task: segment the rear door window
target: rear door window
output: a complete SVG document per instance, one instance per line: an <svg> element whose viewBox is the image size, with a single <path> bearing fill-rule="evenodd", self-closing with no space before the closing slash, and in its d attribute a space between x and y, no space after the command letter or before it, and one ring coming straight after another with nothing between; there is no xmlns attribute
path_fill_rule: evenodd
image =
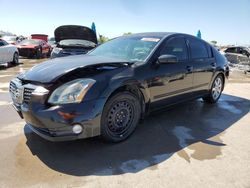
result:
<svg viewBox="0 0 250 188"><path fill-rule="evenodd" d="M233 47L235 48L229 48L225 50L225 52L232 53L237 53L237 48Z"/></svg>
<svg viewBox="0 0 250 188"><path fill-rule="evenodd" d="M191 38L188 39L190 48L191 56L192 59L199 59L208 58L209 56L206 45L205 43L199 40Z"/></svg>

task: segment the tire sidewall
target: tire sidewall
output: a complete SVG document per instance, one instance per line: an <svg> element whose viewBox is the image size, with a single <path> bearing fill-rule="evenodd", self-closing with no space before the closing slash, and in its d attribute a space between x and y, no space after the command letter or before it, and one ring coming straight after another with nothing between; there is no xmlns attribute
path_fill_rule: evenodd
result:
<svg viewBox="0 0 250 188"><path fill-rule="evenodd" d="M213 103L216 103L219 99L222 93L224 85L223 77L221 75L217 75L219 76L216 76L212 84L212 87L210 91L210 96ZM214 84L218 77L219 78L220 78L222 84L221 88L222 86L221 91L219 95L216 99L214 99L212 91L213 90Z"/></svg>
<svg viewBox="0 0 250 188"><path fill-rule="evenodd" d="M101 119L101 134L104 138L106 140L114 142L119 142L124 140L130 136L134 131L139 121L141 113L141 106L139 101L137 97L131 93L127 92L122 92L117 94L116 94L109 99L105 105L103 111ZM107 120L108 114L111 109L112 106L119 101L121 101L122 100L128 100L133 106L134 112L134 116L130 126L126 132L120 136L112 134L108 127Z"/></svg>
<svg viewBox="0 0 250 188"><path fill-rule="evenodd" d="M19 63L18 53L16 51L13 56L13 64L15 64L15 65ZM17 57L16 58L16 56L17 56Z"/></svg>
<svg viewBox="0 0 250 188"><path fill-rule="evenodd" d="M42 54L42 50L39 48L38 47L36 54L36 58L39 59L41 58Z"/></svg>

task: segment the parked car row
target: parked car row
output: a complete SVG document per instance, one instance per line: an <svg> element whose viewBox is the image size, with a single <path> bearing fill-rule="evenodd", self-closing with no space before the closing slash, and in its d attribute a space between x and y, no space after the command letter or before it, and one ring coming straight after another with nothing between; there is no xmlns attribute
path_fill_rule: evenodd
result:
<svg viewBox="0 0 250 188"><path fill-rule="evenodd" d="M7 42L7 43L15 45L19 43L20 42L25 39L24 37L20 36L4 36L1 38Z"/></svg>
<svg viewBox="0 0 250 188"><path fill-rule="evenodd" d="M48 39L48 35L40 34L32 34L30 39L26 39L20 42L16 36L6 36L2 38L8 39L8 41L2 40L2 46L9 43L14 45L8 45L9 49L11 47L16 53L15 58L19 56L30 58L35 58L39 59L43 57L49 57L54 58L67 56L72 55L76 55L85 54L97 46L97 40L96 33L88 27L75 25L65 25L59 27L55 29L54 33L54 37ZM8 66L12 62L5 62L12 58L13 59L14 54L9 54L9 57L7 58L0 57L2 63ZM7 47L0 47L0 51L5 51Z"/></svg>

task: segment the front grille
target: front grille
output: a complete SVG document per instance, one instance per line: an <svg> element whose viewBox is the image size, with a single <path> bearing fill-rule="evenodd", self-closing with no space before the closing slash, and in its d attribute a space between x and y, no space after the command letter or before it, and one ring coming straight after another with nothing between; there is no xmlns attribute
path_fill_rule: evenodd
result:
<svg viewBox="0 0 250 188"><path fill-rule="evenodd" d="M9 90L12 96L13 95L16 93L17 89L17 88L16 84L12 81L11 80Z"/></svg>
<svg viewBox="0 0 250 188"><path fill-rule="evenodd" d="M20 55L23 56L21 55L26 56L33 55L34 54L34 50L33 49L25 48L19 48L18 50Z"/></svg>
<svg viewBox="0 0 250 188"><path fill-rule="evenodd" d="M23 102L27 104L29 103L31 96L31 95L34 90L34 88L28 88L24 87L23 98Z"/></svg>
<svg viewBox="0 0 250 188"><path fill-rule="evenodd" d="M18 79L13 79L10 83L9 87L9 91L13 101L16 105L19 105L23 103L29 104L32 94L32 92L38 87L32 84L24 84Z"/></svg>
<svg viewBox="0 0 250 188"><path fill-rule="evenodd" d="M21 83L22 85L21 81L20 81L16 79L15 79L11 81L9 86L9 90L11 97L12 98L14 103L20 104L22 103L22 99L23 95L22 89L20 89Z"/></svg>

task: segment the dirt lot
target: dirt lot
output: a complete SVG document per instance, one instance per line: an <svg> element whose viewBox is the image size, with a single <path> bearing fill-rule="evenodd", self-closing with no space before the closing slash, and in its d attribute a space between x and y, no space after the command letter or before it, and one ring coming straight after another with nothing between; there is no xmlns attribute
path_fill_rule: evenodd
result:
<svg viewBox="0 0 250 188"><path fill-rule="evenodd" d="M193 187L221 187L225 188L236 187L250 187L250 99L250 76L245 74L241 71L233 71L228 84L220 101L214 105L208 105L199 100L188 102L151 115L143 123L139 125L136 131L127 141L117 144L110 144L102 142L99 137L90 139L71 142L54 143L44 140L30 131L25 125L24 121L20 119L10 104L10 98L8 94L8 82L14 75L35 65L39 61L22 59L22 65L6 69L0 69L0 112L1 116L0 129L0 187L110 187Z"/></svg>

